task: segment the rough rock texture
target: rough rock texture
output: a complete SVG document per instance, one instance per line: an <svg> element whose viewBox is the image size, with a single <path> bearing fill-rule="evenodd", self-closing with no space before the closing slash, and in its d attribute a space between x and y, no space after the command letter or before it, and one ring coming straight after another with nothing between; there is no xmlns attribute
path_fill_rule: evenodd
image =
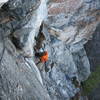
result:
<svg viewBox="0 0 100 100"><path fill-rule="evenodd" d="M3 4L7 2L9 0L0 0L0 8L1 8Z"/></svg>
<svg viewBox="0 0 100 100"><path fill-rule="evenodd" d="M90 65L84 47L84 45L95 31L97 26L100 21L100 0L46 0L31 0L10 0L0 8L0 99L3 100L69 100L76 96L77 100L79 99L80 86L80 82L85 80L89 77L90 73ZM35 57L35 53L43 50L47 50L49 54L49 60L45 64L41 63L38 63L39 59Z"/></svg>
<svg viewBox="0 0 100 100"><path fill-rule="evenodd" d="M43 12L45 3L41 2L41 4L39 0L31 0L27 2L27 0L9 0L6 4L2 6L2 9L0 9L0 100L50 100L49 96L46 90L43 86L42 79L40 75L40 73L32 58L27 58L26 57L27 54L29 56L27 52L25 53L23 52L27 49L25 49L26 45L29 50L33 49L32 48L30 49L27 44L32 37L30 39L30 35L33 36L33 41L34 39L34 35L38 29L43 19L42 16L44 16L42 13ZM33 45L33 42L31 42L31 45ZM34 21L31 23L29 22ZM42 6L42 10L41 8Z"/></svg>
<svg viewBox="0 0 100 100"><path fill-rule="evenodd" d="M43 31L46 37L48 37L47 40L49 42L48 46L44 47L49 51L50 55L51 63L45 67L49 67L49 71L45 73L45 70L41 71L42 73L43 80L47 80L43 83L45 83L48 91L49 91L50 97L54 100L63 100L68 99L68 100L72 97L75 96L76 93L79 92L79 83L78 86L76 84L76 89L74 88L75 84L72 83L72 81L73 77L77 77L78 82L86 80L90 74L90 65L84 48L84 44L91 38L91 36L94 32L97 26L100 21L100 14L99 16L100 8L100 1L98 0L56 0L48 2L48 19L44 21L46 29L43 29L46 31ZM49 37L47 34L47 33L51 35ZM51 65L53 67L50 69ZM50 62L49 60L48 63ZM53 80L53 84L52 82Z"/></svg>

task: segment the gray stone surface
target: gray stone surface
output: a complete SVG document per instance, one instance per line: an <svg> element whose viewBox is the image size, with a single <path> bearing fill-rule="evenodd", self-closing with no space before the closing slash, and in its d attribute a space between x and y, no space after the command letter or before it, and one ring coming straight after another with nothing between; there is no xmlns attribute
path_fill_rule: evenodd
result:
<svg viewBox="0 0 100 100"><path fill-rule="evenodd" d="M84 45L88 40L94 32L100 20L99 11L100 13L100 1L98 0L42 0L10 0L0 8L0 99L3 100L69 100L73 97L80 92L80 82L85 80L89 77L90 73L90 65L84 47ZM49 60L45 64L41 63L37 64L39 60L35 55L36 51L47 50L49 54ZM37 38L40 34L40 36L37 40ZM38 44L40 40L40 46ZM34 48L39 46L39 48Z"/></svg>
<svg viewBox="0 0 100 100"><path fill-rule="evenodd" d="M28 28L24 28L24 27L30 20L30 19L34 18L33 15L36 10L40 9L40 8L44 3L39 4L38 0L30 0L30 2L26 0L22 1L24 0L8 0L10 1L6 4L2 6L2 9L0 9L0 100L50 100L50 98L46 90L43 85L41 76L39 71L34 62L32 58L25 58L27 57L23 53L24 47L25 47L31 33L30 34L30 29L32 32L33 28L34 27ZM41 21L38 18L37 21L33 23L36 24L34 25L39 24L37 27L40 25L38 22L40 21L40 23L41 23L43 19L42 17ZM32 14L28 11L31 10L32 12L33 14ZM37 13L36 19L37 17L39 13ZM35 31L38 31L36 28ZM45 16L43 15L42 15L40 16ZM32 43L31 43L32 45L34 44ZM28 17L27 15L28 13ZM34 32L33 34L35 34ZM23 12L20 12L21 11ZM33 38L34 40L34 37Z"/></svg>
<svg viewBox="0 0 100 100"><path fill-rule="evenodd" d="M5 47L3 44L2 46L2 41L0 44L1 44L0 47L1 45L0 53L2 54L0 59L0 96L1 100L32 100L30 99L37 100L49 100L49 97L45 89L42 85L40 78L41 80L41 78L36 69L35 66L34 62L33 61L33 65L30 59L29 62L24 57L19 54L14 53L12 54L12 48L10 48L11 50L7 49L6 46L6 41L5 43ZM2 49L3 47L4 46L4 49ZM9 45L10 47L10 44Z"/></svg>

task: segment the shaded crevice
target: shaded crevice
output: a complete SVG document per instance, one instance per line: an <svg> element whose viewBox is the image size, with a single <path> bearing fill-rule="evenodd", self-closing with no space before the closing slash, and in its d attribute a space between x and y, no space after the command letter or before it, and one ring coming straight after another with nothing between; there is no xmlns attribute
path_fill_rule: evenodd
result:
<svg viewBox="0 0 100 100"><path fill-rule="evenodd" d="M20 40L18 38L12 37L11 40L13 44L14 44L17 49L22 50L23 46L24 47L23 43L20 43Z"/></svg>
<svg viewBox="0 0 100 100"><path fill-rule="evenodd" d="M35 37L36 42L35 49L36 49L40 50L38 49L42 48L42 44L45 39L46 39L43 33L43 22L40 27L39 32L37 37Z"/></svg>
<svg viewBox="0 0 100 100"><path fill-rule="evenodd" d="M5 42L4 37L2 32L1 35L2 40L3 44L3 48L2 53L0 60L0 67L2 62L2 61L5 50Z"/></svg>

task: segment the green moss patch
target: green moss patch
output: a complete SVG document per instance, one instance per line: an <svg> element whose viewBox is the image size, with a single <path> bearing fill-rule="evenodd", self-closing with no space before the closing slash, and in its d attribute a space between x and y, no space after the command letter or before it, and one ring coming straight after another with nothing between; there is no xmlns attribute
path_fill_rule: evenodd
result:
<svg viewBox="0 0 100 100"><path fill-rule="evenodd" d="M84 82L83 83L83 89L84 95L87 95L91 93L93 89L95 89L98 85L100 82L100 66L98 67L97 67L96 71L91 73L90 77L88 78L89 79Z"/></svg>

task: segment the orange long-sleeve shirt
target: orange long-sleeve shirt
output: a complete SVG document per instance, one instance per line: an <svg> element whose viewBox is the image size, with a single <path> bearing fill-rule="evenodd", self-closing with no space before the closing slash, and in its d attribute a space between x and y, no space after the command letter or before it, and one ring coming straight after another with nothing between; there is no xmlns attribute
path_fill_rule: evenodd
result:
<svg viewBox="0 0 100 100"><path fill-rule="evenodd" d="M43 55L43 56L40 57L40 61L44 63L44 62L48 61L48 52L46 50Z"/></svg>

